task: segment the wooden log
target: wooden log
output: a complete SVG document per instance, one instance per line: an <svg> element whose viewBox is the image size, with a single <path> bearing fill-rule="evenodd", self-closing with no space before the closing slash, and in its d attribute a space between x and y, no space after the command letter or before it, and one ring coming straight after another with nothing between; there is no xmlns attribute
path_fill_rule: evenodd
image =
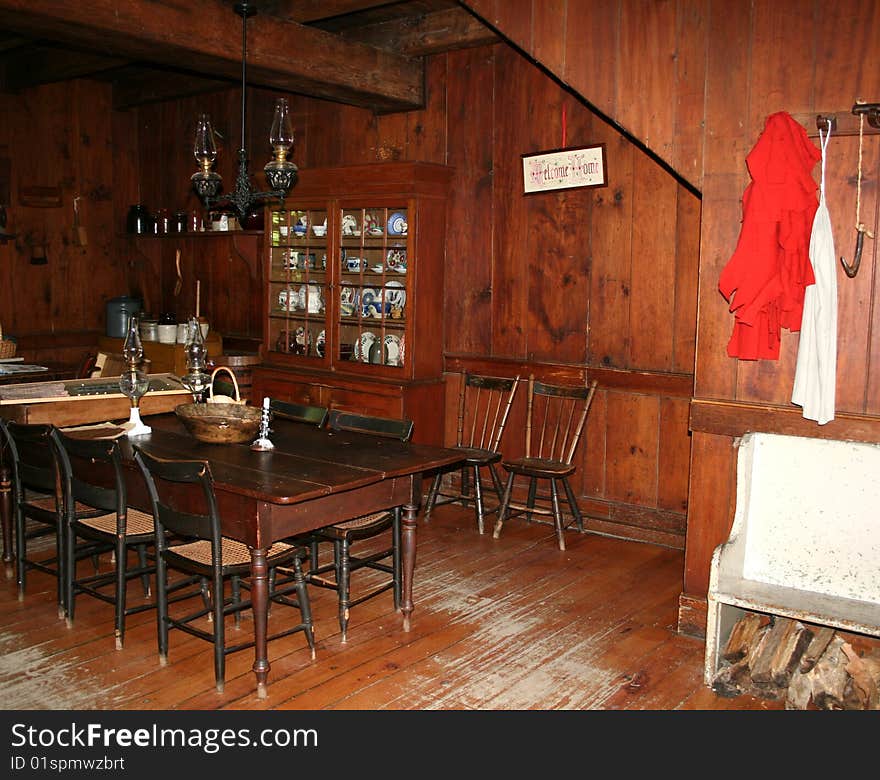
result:
<svg viewBox="0 0 880 780"><path fill-rule="evenodd" d="M807 710L812 702L812 682L808 673L801 672L800 668L796 668L793 672L789 681L786 694L785 707L788 710Z"/></svg>
<svg viewBox="0 0 880 780"><path fill-rule="evenodd" d="M769 618L765 615L755 612L749 612L733 626L722 656L727 661L735 663L744 658L747 654L759 630L769 624Z"/></svg>
<svg viewBox="0 0 880 780"><path fill-rule="evenodd" d="M850 679L845 691L845 709L852 709L869 710L878 708L878 687L870 668L852 647L848 643L844 643L842 649L847 659L845 667Z"/></svg>
<svg viewBox="0 0 880 780"><path fill-rule="evenodd" d="M787 618L777 617L770 628L762 635L759 647L755 654L754 659L750 661L750 675L753 682L760 684L773 684L772 667L774 657L780 645L785 642L794 622Z"/></svg>
<svg viewBox="0 0 880 780"><path fill-rule="evenodd" d="M817 630L801 659L800 668L801 672L808 672L812 669L819 658L826 650L835 633L834 628L822 627Z"/></svg>
<svg viewBox="0 0 880 780"><path fill-rule="evenodd" d="M809 673L812 685L812 698L817 707L828 710L835 709L844 709L844 705L846 686L849 679L846 669L847 658L843 650L844 640L835 633L828 646Z"/></svg>
<svg viewBox="0 0 880 780"><path fill-rule="evenodd" d="M747 659L742 659L732 664L724 666L716 673L712 683L712 689L717 695L727 698L734 698L743 694L750 686L749 668Z"/></svg>
<svg viewBox="0 0 880 780"><path fill-rule="evenodd" d="M785 628L770 664L770 677L774 684L783 687L788 686L793 672L810 642L814 633L798 621L791 620Z"/></svg>

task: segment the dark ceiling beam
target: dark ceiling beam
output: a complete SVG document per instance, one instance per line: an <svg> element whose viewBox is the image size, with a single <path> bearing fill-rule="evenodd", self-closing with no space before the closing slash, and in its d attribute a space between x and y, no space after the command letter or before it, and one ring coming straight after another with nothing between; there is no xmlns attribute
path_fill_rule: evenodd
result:
<svg viewBox="0 0 880 780"><path fill-rule="evenodd" d="M226 80L212 79L190 74L172 73L150 68L141 67L136 64L113 73L113 108L119 110L124 110L147 104L178 99L227 89L236 83Z"/></svg>
<svg viewBox="0 0 880 780"><path fill-rule="evenodd" d="M14 92L40 85L95 75L124 65L128 61L96 53L57 48L53 46L36 45L20 49L14 56L7 59L6 66L6 88Z"/></svg>
<svg viewBox="0 0 880 780"><path fill-rule="evenodd" d="M495 43L500 40L499 36L465 9L461 8L453 8L443 11L439 11L419 17L382 22L342 31L346 38L410 56L423 56L453 50Z"/></svg>
<svg viewBox="0 0 880 780"><path fill-rule="evenodd" d="M86 3L67 0L0 0L0 28L43 39L51 39L125 58L189 70L207 76L231 79L240 78L241 58L241 24L227 3L216 0L180 3L151 0L90 0ZM248 80L251 84L324 98L384 112L420 108L424 103L423 62L343 38L325 31L259 14L248 21Z"/></svg>
<svg viewBox="0 0 880 780"><path fill-rule="evenodd" d="M266 0L260 3L260 8L278 18L303 24L388 5L388 0L381 1L371 0Z"/></svg>

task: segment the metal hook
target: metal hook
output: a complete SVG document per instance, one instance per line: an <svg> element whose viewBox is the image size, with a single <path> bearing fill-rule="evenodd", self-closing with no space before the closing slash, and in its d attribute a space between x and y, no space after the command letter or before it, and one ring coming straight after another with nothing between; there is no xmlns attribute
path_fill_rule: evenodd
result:
<svg viewBox="0 0 880 780"><path fill-rule="evenodd" d="M853 263L849 265L843 256L839 258L846 274L850 278L854 278L858 272L860 265L863 248L864 236L866 231L860 227L857 231L857 237Z"/></svg>

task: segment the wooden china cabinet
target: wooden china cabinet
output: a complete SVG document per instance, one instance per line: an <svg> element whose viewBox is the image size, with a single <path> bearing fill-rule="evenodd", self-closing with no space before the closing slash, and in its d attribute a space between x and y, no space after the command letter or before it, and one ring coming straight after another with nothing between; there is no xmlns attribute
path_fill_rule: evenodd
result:
<svg viewBox="0 0 880 780"><path fill-rule="evenodd" d="M253 371L253 399L268 397L389 417L407 417L415 422L413 441L443 443L444 386L442 376L443 290L447 198L452 170L446 166L424 163L394 162L301 171L298 183L283 203L268 206L265 221L266 236L264 362Z"/></svg>

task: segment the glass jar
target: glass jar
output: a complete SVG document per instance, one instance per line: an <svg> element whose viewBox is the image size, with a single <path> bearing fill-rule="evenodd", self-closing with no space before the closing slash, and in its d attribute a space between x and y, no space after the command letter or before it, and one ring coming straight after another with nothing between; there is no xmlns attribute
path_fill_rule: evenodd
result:
<svg viewBox="0 0 880 780"><path fill-rule="evenodd" d="M153 233L154 229L154 222L146 207L140 204L135 204L130 207L127 217L126 225L128 233L139 235Z"/></svg>

